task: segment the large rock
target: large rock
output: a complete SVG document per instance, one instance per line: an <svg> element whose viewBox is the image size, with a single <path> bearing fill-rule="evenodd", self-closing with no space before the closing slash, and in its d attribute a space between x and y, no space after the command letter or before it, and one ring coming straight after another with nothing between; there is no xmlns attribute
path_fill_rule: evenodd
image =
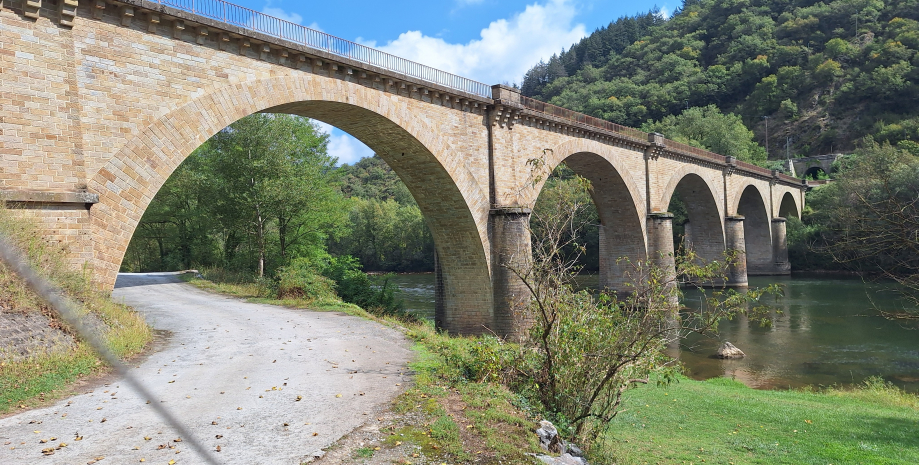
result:
<svg viewBox="0 0 919 465"><path fill-rule="evenodd" d="M557 430L552 423L546 420L540 421L540 428L537 429L536 432L540 439L540 444L543 449L551 453L562 453L565 448L564 442L560 437Z"/></svg>
<svg viewBox="0 0 919 465"><path fill-rule="evenodd" d="M550 421L542 420L536 432L540 439L540 444L543 449L550 453L562 455L556 457L545 455L536 455L536 458L542 462L549 465L588 465L587 460L583 458L583 453L577 446L565 442L559 435L556 427Z"/></svg>
<svg viewBox="0 0 919 465"><path fill-rule="evenodd" d="M734 359L746 357L745 356L744 352L729 342L726 341L721 345L717 351L716 355L720 358L725 359Z"/></svg>

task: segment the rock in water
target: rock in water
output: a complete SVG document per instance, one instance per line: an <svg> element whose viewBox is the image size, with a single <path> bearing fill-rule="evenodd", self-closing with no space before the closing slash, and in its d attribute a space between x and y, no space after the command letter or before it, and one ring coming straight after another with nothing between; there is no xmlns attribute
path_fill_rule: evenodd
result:
<svg viewBox="0 0 919 465"><path fill-rule="evenodd" d="M725 359L730 359L741 358L745 357L745 353L729 342L724 342L717 351L716 355L720 358Z"/></svg>

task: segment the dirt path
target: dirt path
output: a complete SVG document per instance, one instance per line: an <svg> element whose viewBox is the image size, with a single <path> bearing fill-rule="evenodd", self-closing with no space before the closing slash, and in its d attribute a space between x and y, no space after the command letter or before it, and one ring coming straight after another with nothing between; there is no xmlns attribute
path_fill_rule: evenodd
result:
<svg viewBox="0 0 919 465"><path fill-rule="evenodd" d="M405 366L411 356L408 343L400 333L367 320L341 314L305 311L249 303L201 291L167 274L120 274L114 296L139 310L154 328L172 333L165 346L138 365L133 372L155 393L157 399L173 411L210 450L223 463L258 464L296 464L312 460L321 450L374 417L399 393L407 379ZM185 441L175 442L178 437L127 386L117 381L47 407L0 420L0 461L4 464L85 464L104 456L98 463L176 463L202 463ZM42 449L55 447L54 455L43 456Z"/></svg>

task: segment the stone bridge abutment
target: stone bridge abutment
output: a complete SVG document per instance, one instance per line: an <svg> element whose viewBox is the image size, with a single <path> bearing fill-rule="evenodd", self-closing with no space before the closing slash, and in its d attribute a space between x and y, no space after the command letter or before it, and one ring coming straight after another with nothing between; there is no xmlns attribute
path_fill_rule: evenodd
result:
<svg viewBox="0 0 919 465"><path fill-rule="evenodd" d="M545 176L562 162L592 183L591 195L600 215L601 285L618 291L625 287L628 268L617 259L651 260L673 268L673 216L667 211L675 194L687 207L686 241L704 258L715 259L730 247L745 252L727 284L745 285L747 273L788 273L784 216L797 216L804 205L801 182L757 167L528 99L507 86L487 87L456 76L443 79L428 69L416 77L331 50L324 50L147 1L2 0L0 12L0 194L19 216L35 218L48 240L66 244L75 265L90 267L100 287L111 288L134 230L152 198L179 164L209 137L240 118L258 112L297 114L329 123L357 137L384 159L407 185L425 217L436 243L437 325L455 333L514 335L525 325L518 311L530 294L508 266L525 266L530 259L529 216L546 179L533 171L537 165Z"/></svg>

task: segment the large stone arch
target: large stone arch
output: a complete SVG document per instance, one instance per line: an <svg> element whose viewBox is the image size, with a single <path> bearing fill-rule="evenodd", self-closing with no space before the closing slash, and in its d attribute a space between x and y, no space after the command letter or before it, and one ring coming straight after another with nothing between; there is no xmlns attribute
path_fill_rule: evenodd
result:
<svg viewBox="0 0 919 465"><path fill-rule="evenodd" d="M735 197L736 203L734 210L739 215L744 217L743 224L744 237L747 271L748 275L772 274L774 269L771 220L766 203L769 193L764 194L759 186L748 183L739 189Z"/></svg>
<svg viewBox="0 0 919 465"><path fill-rule="evenodd" d="M564 163L576 173L591 182L591 196L600 218L600 261L599 280L600 286L619 291L627 291L629 264L618 259L625 258L635 261L646 259L647 255L646 215L644 197L614 147L583 139L573 139L563 143L546 152L545 173L551 173L559 164ZM543 190L547 175L532 187L537 195Z"/></svg>
<svg viewBox="0 0 919 465"><path fill-rule="evenodd" d="M706 171L694 165L686 165L673 174L663 192L660 201L660 205L668 206L674 194L678 193L686 206L689 219L685 231L685 245L692 248L701 258L707 261L719 260L726 249L723 203L719 201L722 197L711 181Z"/></svg>
<svg viewBox="0 0 919 465"><path fill-rule="evenodd" d="M443 276L444 327L456 332L482 332L483 326L492 326L492 293L481 291L491 288L487 234L488 196L479 179L483 176L467 168L443 131L445 123L442 119L426 117L410 107L415 101L346 81L329 79L313 75L300 75L258 79L229 85L193 99L159 117L132 137L107 160L88 184L89 191L99 194L99 203L92 208L92 224L95 273L102 285L111 288L133 231L152 198L172 172L191 152L211 136L238 119L256 112L286 112L318 119L346 130L376 151L406 183L426 218L435 240ZM467 124L482 117L471 113L459 116L459 124ZM453 111L429 104L431 112Z"/></svg>

